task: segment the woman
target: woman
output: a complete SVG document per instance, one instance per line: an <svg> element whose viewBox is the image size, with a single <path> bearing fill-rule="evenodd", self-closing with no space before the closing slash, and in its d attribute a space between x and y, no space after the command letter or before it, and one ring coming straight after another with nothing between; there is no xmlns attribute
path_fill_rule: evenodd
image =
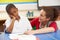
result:
<svg viewBox="0 0 60 40"><path fill-rule="evenodd" d="M50 7L42 7L41 11L40 12L40 16L39 17L32 20L31 23L32 27L35 26L36 26L36 30L28 31L24 34L37 34L46 33L53 32L57 31L57 26L56 22L52 21L54 17L54 9Z"/></svg>

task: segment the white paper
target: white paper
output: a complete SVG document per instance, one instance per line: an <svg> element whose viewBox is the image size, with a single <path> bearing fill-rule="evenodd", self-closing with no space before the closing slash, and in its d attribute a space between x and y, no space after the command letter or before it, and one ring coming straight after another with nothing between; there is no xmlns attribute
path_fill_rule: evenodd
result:
<svg viewBox="0 0 60 40"><path fill-rule="evenodd" d="M14 39L23 40L36 40L36 36L32 35L22 35L14 34L10 34L9 37L10 39Z"/></svg>
<svg viewBox="0 0 60 40"><path fill-rule="evenodd" d="M16 34L9 34L9 38L12 39L18 39L18 35Z"/></svg>

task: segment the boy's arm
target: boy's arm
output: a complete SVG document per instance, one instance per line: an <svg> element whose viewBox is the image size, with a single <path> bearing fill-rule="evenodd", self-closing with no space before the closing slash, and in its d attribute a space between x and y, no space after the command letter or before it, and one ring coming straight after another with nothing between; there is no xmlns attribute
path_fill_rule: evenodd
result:
<svg viewBox="0 0 60 40"><path fill-rule="evenodd" d="M12 21L10 25L7 29L6 32L10 32L11 33L14 25L14 21L16 20L12 19Z"/></svg>
<svg viewBox="0 0 60 40"><path fill-rule="evenodd" d="M11 33L14 25L15 19L15 17L13 17L11 22L9 26L6 31L7 32Z"/></svg>

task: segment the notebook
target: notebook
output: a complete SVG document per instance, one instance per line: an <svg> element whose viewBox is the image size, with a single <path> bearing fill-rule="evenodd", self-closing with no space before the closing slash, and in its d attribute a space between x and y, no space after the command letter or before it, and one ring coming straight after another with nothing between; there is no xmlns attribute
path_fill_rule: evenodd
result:
<svg viewBox="0 0 60 40"><path fill-rule="evenodd" d="M36 36L32 35L25 35L13 34L9 34L9 38L12 39L23 40L36 40Z"/></svg>

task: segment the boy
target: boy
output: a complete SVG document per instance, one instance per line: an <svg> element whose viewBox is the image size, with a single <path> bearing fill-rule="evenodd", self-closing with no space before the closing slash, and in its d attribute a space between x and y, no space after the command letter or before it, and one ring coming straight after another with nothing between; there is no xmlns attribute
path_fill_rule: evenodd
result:
<svg viewBox="0 0 60 40"><path fill-rule="evenodd" d="M7 19L5 23L6 27L6 32L10 33L19 34L24 34L25 31L29 30L33 29L32 28L27 18L22 16L18 14L18 9L14 6L16 5L10 4L9 3L6 7L6 10L10 18L11 19Z"/></svg>

